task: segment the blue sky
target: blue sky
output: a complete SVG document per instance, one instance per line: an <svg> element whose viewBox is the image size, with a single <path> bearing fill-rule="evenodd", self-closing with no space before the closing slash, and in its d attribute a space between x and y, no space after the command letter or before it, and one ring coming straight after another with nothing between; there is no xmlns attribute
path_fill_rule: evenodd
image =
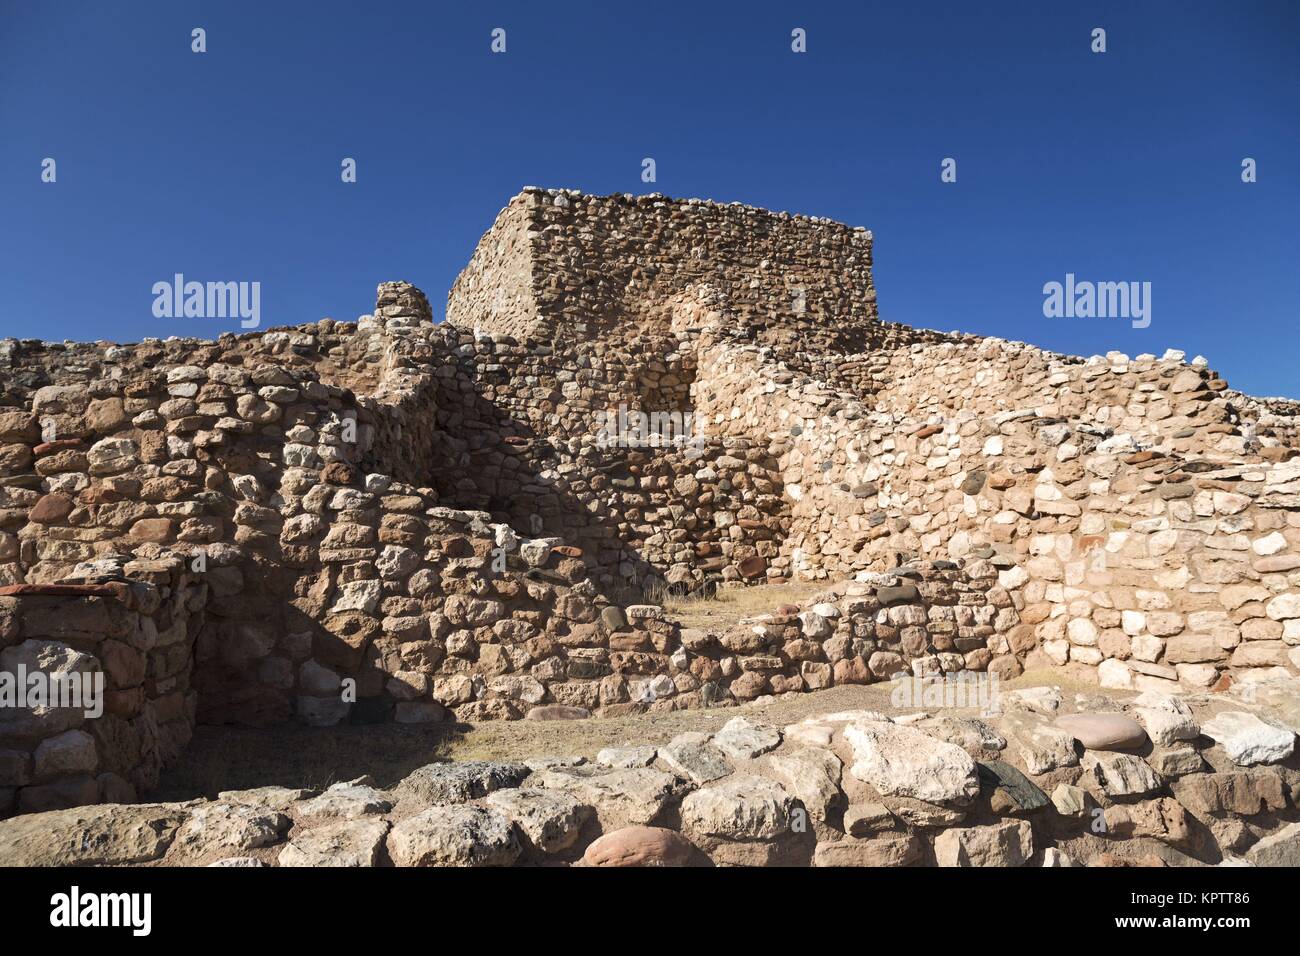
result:
<svg viewBox="0 0 1300 956"><path fill-rule="evenodd" d="M79 2L0 2L0 336L117 340L239 331L237 320L154 318L152 284L182 271L189 279L261 282L263 326L355 317L371 309L377 282L404 278L424 288L440 317L449 286L501 206L525 184L702 197L825 216L874 229L880 313L886 320L1014 338L1065 352L1203 352L1234 386L1259 394L1300 394L1300 2L1027 2L461 3ZM1069 273L1095 281L1151 281L1151 326L1135 330L1126 319L1044 318L1042 286ZM208 53L191 53L190 30L207 29ZM1092 28L1107 29L1107 53L1089 52ZM507 53L489 52L492 28L506 28ZM808 53L790 52L792 28L807 30ZM340 182L342 158L357 159L358 182ZM942 158L957 159L957 183L940 182ZM1257 160L1258 182L1241 183L1242 158ZM656 159L657 183L640 182L642 158ZM57 183L39 181L44 157L57 160Z"/></svg>

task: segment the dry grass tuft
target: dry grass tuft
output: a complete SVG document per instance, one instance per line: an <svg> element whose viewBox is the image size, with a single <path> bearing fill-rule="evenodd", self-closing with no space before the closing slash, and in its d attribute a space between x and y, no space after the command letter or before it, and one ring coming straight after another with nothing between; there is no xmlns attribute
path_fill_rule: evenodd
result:
<svg viewBox="0 0 1300 956"><path fill-rule="evenodd" d="M720 589L709 597L664 595L661 601L665 610L685 627L716 631L725 630L740 620L770 612L780 605L785 603L804 605L814 596L826 589L826 582L795 582L784 584Z"/></svg>

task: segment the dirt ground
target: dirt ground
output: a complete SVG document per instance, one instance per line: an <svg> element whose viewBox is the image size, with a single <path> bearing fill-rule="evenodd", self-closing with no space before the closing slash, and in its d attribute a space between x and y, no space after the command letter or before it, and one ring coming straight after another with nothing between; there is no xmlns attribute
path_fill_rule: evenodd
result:
<svg viewBox="0 0 1300 956"><path fill-rule="evenodd" d="M381 788L392 786L418 767L442 759L524 760L529 758L582 756L591 759L604 747L666 743L682 732L716 730L737 713L752 716L779 727L816 715L841 710L870 709L892 714L914 712L922 708L895 709L889 702L893 684L846 685L757 704L571 721L495 721L476 724L397 725L393 724L315 728L291 724L272 727L200 726L181 760L164 772L160 787L147 797L160 800L179 800L199 796L214 798L219 791L274 785L320 790L334 783L369 774ZM780 584L719 590L709 598L664 596L665 610L685 626L717 632L786 603L806 606L828 589L830 582ZM1045 671L1026 674L1002 685L1002 690L1050 684L1065 690L1098 693L1095 687L1075 682L1061 673Z"/></svg>
<svg viewBox="0 0 1300 956"><path fill-rule="evenodd" d="M494 721L473 725L451 723L415 726L393 724L323 728L288 725L266 728L204 726L197 728L192 742L178 763L165 772L159 788L148 797L157 800L178 800L201 796L214 798L219 791L273 785L319 789L369 773L380 787L389 787L417 768L440 759L524 760L529 758L583 756L591 760L602 747L664 743L687 731L714 731L740 713L780 727L819 714L852 709L871 709L890 714L913 713L925 708L894 708L890 702L893 683L868 685L846 685L758 704L572 721ZM1057 686L1066 692L1099 693L1096 687L1071 681L1060 673L1030 672L1000 686L1004 690L1045 685ZM945 710L952 715L976 711Z"/></svg>

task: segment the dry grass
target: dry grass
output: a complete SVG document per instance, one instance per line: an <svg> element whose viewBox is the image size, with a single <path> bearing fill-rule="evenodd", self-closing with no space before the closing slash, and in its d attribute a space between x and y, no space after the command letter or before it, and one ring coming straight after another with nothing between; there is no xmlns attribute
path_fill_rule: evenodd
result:
<svg viewBox="0 0 1300 956"><path fill-rule="evenodd" d="M716 631L724 630L742 619L770 612L783 603L805 605L810 598L827 589L827 582L796 582L792 583L721 589L710 597L663 595L662 601L665 611L685 627Z"/></svg>

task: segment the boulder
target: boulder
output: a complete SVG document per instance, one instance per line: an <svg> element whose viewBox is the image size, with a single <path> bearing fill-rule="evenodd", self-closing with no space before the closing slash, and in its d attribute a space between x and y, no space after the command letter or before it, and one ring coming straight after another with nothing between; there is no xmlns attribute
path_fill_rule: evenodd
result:
<svg viewBox="0 0 1300 956"><path fill-rule="evenodd" d="M936 861L943 867L973 866L978 867L1013 867L1025 865L1033 855L1032 827L1027 820L1009 820L992 825L946 829L936 836L934 843Z"/></svg>
<svg viewBox="0 0 1300 956"><path fill-rule="evenodd" d="M752 759L774 749L781 743L782 737L781 732L772 727L752 721L744 717L735 717L726 723L723 727L713 738L712 743L727 756L733 759Z"/></svg>
<svg viewBox="0 0 1300 956"><path fill-rule="evenodd" d="M922 841L912 833L888 833L864 839L850 839L834 842L822 842L817 845L813 859L813 865L819 867L896 867L912 865L920 860L923 850Z"/></svg>
<svg viewBox="0 0 1300 956"><path fill-rule="evenodd" d="M844 802L840 785L842 774L842 762L832 751L818 748L807 748L788 752L769 755L760 766L760 772L778 781L787 791L801 802L807 811L815 820L824 821L834 808Z"/></svg>
<svg viewBox="0 0 1300 956"><path fill-rule="evenodd" d="M689 832L727 840L740 841L770 840L783 837L791 833L791 818L797 802L775 781L752 774L736 774L721 782L695 791L683 800L681 810L683 829Z"/></svg>
<svg viewBox="0 0 1300 956"><path fill-rule="evenodd" d="M1192 847L1194 840L1189 816L1183 806L1173 798L1161 797L1153 800L1124 804L1118 804L1107 807L1104 812L1106 831L1109 835L1123 839L1142 837L1155 839L1174 847L1186 850Z"/></svg>
<svg viewBox="0 0 1300 956"><path fill-rule="evenodd" d="M995 813L1029 811L1045 806L1049 802L1046 794L1014 766L1003 761L990 760L977 763L979 777L982 785L991 791L992 808Z"/></svg>
<svg viewBox="0 0 1300 956"><path fill-rule="evenodd" d="M292 840L278 855L278 864L283 867L331 867L352 868L377 866L389 823L383 819L365 818L330 823L294 834Z"/></svg>
<svg viewBox="0 0 1300 956"><path fill-rule="evenodd" d="M696 784L704 784L730 774L734 768L720 749L708 743L677 740L658 749L658 759L669 769L679 776Z"/></svg>
<svg viewBox="0 0 1300 956"><path fill-rule="evenodd" d="M194 807L176 836L175 847L195 856L217 851L246 851L278 842L290 825L290 819L282 813L258 807L221 802L211 802Z"/></svg>
<svg viewBox="0 0 1300 956"><path fill-rule="evenodd" d="M1038 719L1028 715L1010 715L1005 719L1010 739L1014 744L1016 751L1030 774L1041 775L1060 768L1078 766L1079 758L1075 748L1075 739L1071 734L1042 722Z"/></svg>
<svg viewBox="0 0 1300 956"><path fill-rule="evenodd" d="M848 724L843 736L852 748L854 761L849 770L852 776L871 785L883 796L913 797L931 803L966 803L978 795L979 785L975 762L963 749L934 738L911 727L875 722Z"/></svg>
<svg viewBox="0 0 1300 956"><path fill-rule="evenodd" d="M498 790L487 797L485 803L515 823L520 833L531 847L544 854L556 853L570 848L577 840L582 827L594 814L594 810L566 792L538 788Z"/></svg>
<svg viewBox="0 0 1300 956"><path fill-rule="evenodd" d="M1296 735L1288 729L1266 722L1254 714L1241 711L1227 711L1218 714L1202 725L1201 731L1216 742L1233 762L1242 767L1282 761L1294 752Z"/></svg>
<svg viewBox="0 0 1300 956"><path fill-rule="evenodd" d="M1103 752L1096 753L1089 751L1083 758L1082 765L1086 771L1092 773L1108 796L1116 797L1140 795L1160 789L1163 783L1151 767L1139 757L1131 754Z"/></svg>
<svg viewBox="0 0 1300 956"><path fill-rule="evenodd" d="M1105 751L1117 750L1122 751L1137 749L1147 742L1147 736L1142 726L1136 721L1117 713L1079 713L1059 716L1053 724L1072 736L1090 750Z"/></svg>
<svg viewBox="0 0 1300 956"><path fill-rule="evenodd" d="M583 865L601 867L668 867L689 865L698 852L692 843L678 832L660 827L633 826L622 828L602 836L589 845L582 858Z"/></svg>
<svg viewBox="0 0 1300 956"><path fill-rule="evenodd" d="M171 845L178 829L186 820L189 812L177 804L141 804L137 805L100 805L28 814L0 821L0 861L9 866L117 866L159 860Z"/></svg>
<svg viewBox="0 0 1300 956"><path fill-rule="evenodd" d="M464 761L430 764L413 771L394 788L393 795L399 802L409 805L432 805L462 803L485 796L498 790L517 787L532 773L526 765L519 763L484 761Z"/></svg>
<svg viewBox="0 0 1300 956"><path fill-rule="evenodd" d="M1262 839L1247 851L1245 859L1257 866L1300 867L1300 822L1290 824Z"/></svg>
<svg viewBox="0 0 1300 956"><path fill-rule="evenodd" d="M507 816L493 809L470 805L444 805L433 807L396 824L390 833L387 842L390 856L396 866L441 866L460 867L505 866L513 864L521 854L522 848L515 826Z"/></svg>
<svg viewBox="0 0 1300 956"><path fill-rule="evenodd" d="M1133 701L1135 714L1156 746L1168 747L1180 741L1195 740L1200 731L1190 709L1186 703L1175 697L1148 691Z"/></svg>
<svg viewBox="0 0 1300 956"><path fill-rule="evenodd" d="M614 770L599 768L574 767L541 771L531 783L551 789L567 791L581 803L595 809L601 829L606 832L632 825L653 824L676 797L679 785L675 776L653 768L633 768Z"/></svg>

